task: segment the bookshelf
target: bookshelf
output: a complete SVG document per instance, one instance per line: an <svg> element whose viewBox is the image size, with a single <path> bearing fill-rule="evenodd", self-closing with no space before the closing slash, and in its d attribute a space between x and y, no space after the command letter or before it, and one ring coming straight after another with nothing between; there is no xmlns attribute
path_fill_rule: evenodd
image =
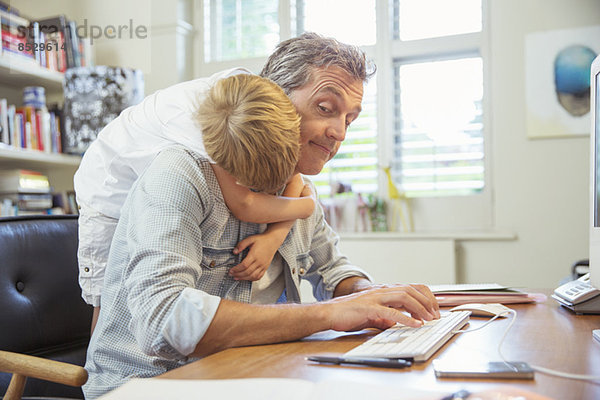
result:
<svg viewBox="0 0 600 400"><path fill-rule="evenodd" d="M0 149L0 166L5 167L18 167L21 165L27 165L32 167L36 166L38 167L42 166L67 167L77 168L82 157L76 155L47 153L34 150L18 149L8 148L8 146L2 146Z"/></svg>
<svg viewBox="0 0 600 400"><path fill-rule="evenodd" d="M0 55L0 86L9 86L15 88L21 88L27 86L44 86L48 92L61 90L64 77L62 73L41 67L33 61L26 60L22 60L16 57L4 55Z"/></svg>
<svg viewBox="0 0 600 400"><path fill-rule="evenodd" d="M36 150L22 149L0 144L0 170L11 169L29 169L38 171L48 176L55 191L73 191L73 176L79 165L81 157L76 155L49 153ZM64 77L62 73L39 66L34 61L24 60L10 55L0 54L0 97L13 97L18 96L25 86L44 86L48 96L62 98L62 84ZM3 96L2 92L6 92L9 96Z"/></svg>

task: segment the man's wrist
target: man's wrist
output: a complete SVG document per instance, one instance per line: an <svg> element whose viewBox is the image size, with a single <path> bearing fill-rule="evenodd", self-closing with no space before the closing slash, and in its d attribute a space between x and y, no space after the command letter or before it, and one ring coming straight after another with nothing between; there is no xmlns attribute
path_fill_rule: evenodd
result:
<svg viewBox="0 0 600 400"><path fill-rule="evenodd" d="M354 276L342 280L336 287L333 297L337 297L342 296L366 290L371 287L371 282L367 279L363 277L358 276Z"/></svg>

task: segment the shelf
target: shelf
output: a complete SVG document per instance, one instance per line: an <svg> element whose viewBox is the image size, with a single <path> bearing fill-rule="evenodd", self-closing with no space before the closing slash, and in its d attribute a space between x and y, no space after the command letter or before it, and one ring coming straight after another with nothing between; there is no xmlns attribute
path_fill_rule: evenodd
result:
<svg viewBox="0 0 600 400"><path fill-rule="evenodd" d="M42 152L34 150L29 150L9 148L3 145L0 149L0 166L5 165L19 166L26 169L28 166L47 167L63 167L76 168L80 163L81 157L76 155L49 153Z"/></svg>
<svg viewBox="0 0 600 400"><path fill-rule="evenodd" d="M0 56L0 84L17 88L21 88L25 86L41 86L45 87L47 91L52 90L62 90L62 86L64 77L62 73L44 68L38 65L35 61L31 60L22 59L18 56L13 56L4 54Z"/></svg>

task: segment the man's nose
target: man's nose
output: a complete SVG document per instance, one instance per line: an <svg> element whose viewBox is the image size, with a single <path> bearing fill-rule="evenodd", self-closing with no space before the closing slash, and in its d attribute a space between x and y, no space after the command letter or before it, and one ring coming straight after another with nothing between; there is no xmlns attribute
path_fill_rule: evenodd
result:
<svg viewBox="0 0 600 400"><path fill-rule="evenodd" d="M344 141L346 133L346 126L345 121L336 120L331 122L327 129L326 133L328 137L340 142Z"/></svg>

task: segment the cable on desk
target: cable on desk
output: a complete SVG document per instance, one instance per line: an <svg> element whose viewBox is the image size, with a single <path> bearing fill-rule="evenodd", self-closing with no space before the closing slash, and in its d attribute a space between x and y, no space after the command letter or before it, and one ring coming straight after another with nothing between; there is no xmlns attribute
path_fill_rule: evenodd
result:
<svg viewBox="0 0 600 400"><path fill-rule="evenodd" d="M500 317L501 317L507 314L509 312L503 312L503 313L495 315L494 317L487 321L482 325L476 328L452 331L451 333L455 334L460 333L468 333L476 331L482 329L486 327L492 322Z"/></svg>
<svg viewBox="0 0 600 400"><path fill-rule="evenodd" d="M579 380L585 380L600 381L600 376L577 374L569 373L555 370L531 364L529 364L534 371L549 375L560 377L568 379ZM510 365L510 363L505 357L502 353L501 348L504 341L509 331L512 327L517 318L517 314L515 310L510 310L510 312L513 316L513 317L509 325L505 331L499 343L498 348L498 353L504 362Z"/></svg>
<svg viewBox="0 0 600 400"><path fill-rule="evenodd" d="M476 328L465 330L456 330L451 333L468 333L476 331L488 326L492 322L498 318L507 314L511 314L512 318L503 335L498 345L497 351L502 360L508 365L512 365L510 361L508 361L502 352L502 346L508 333L516 321L517 315L516 310L510 310L503 313L496 315L484 324ZM555 370L531 364L529 365L534 371L545 374L575 380L581 380L600 381L600 376L590 375L576 374L565 372Z"/></svg>

